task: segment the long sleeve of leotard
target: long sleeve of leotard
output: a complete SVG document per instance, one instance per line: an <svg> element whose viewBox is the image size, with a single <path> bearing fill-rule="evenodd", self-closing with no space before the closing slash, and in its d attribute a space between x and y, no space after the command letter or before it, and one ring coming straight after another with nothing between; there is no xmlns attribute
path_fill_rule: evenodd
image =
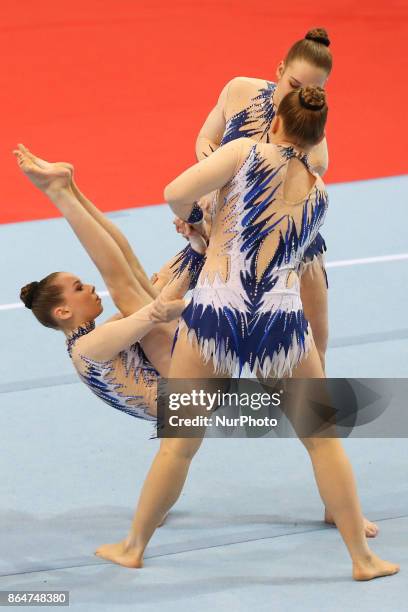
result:
<svg viewBox="0 0 408 612"><path fill-rule="evenodd" d="M164 196L175 214L182 219L191 222L190 216L196 200L210 192L221 188L228 183L233 176L244 153L254 144L248 139L237 139L221 147L208 157L188 169L169 184L165 189Z"/></svg>
<svg viewBox="0 0 408 612"><path fill-rule="evenodd" d="M119 320L109 322L102 325L78 340L76 345L81 354L85 355L89 358L101 361L106 361L115 357L123 350L127 349L135 343L141 340L156 325L178 318L186 305L184 300L175 298L170 290L165 301L159 296L156 300L132 314Z"/></svg>

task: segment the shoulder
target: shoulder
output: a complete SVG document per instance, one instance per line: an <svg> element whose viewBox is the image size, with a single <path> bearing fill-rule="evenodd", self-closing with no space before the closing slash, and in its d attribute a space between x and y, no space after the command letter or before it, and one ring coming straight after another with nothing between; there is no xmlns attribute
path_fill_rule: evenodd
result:
<svg viewBox="0 0 408 612"><path fill-rule="evenodd" d="M95 345L95 341L97 341L103 334L103 329L108 325L109 320L102 324L95 327L91 330L79 335L75 338L73 343L70 347L69 351L75 366L82 357L87 357L88 355L89 348Z"/></svg>
<svg viewBox="0 0 408 612"><path fill-rule="evenodd" d="M269 88L268 81L261 79L246 77L235 77L227 84L223 100L222 102L226 118L233 116L250 106L260 93L261 91Z"/></svg>
<svg viewBox="0 0 408 612"><path fill-rule="evenodd" d="M269 82L264 79L240 76L232 78L227 84L228 90L229 95L233 95L239 93L245 93L250 96L254 94L259 90L268 87Z"/></svg>
<svg viewBox="0 0 408 612"><path fill-rule="evenodd" d="M225 152L224 154L232 155L240 157L247 155L252 148L257 146L259 144L254 140L250 138L242 137L232 140L219 148Z"/></svg>
<svg viewBox="0 0 408 612"><path fill-rule="evenodd" d="M280 149L276 144L270 143L259 142L257 145L257 149L262 156L268 159L272 163L281 163L282 161L286 161Z"/></svg>

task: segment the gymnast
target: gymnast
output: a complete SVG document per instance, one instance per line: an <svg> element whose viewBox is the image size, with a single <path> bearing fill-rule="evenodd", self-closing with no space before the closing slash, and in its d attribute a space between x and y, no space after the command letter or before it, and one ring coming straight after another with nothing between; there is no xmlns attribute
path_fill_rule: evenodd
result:
<svg viewBox="0 0 408 612"><path fill-rule="evenodd" d="M196 154L198 160L203 160L221 146L238 138L245 137L260 142L269 142L271 137L271 125L277 109L284 96L294 89L307 85L324 87L332 68L332 56L329 50L330 42L326 29L317 28L308 31L304 38L295 42L277 68L277 82L254 78L238 77L231 80L223 89L215 107L210 113L201 129L196 142ZM304 252L302 261L298 269L301 299L305 316L311 326L316 347L324 371L328 337L328 321L327 276L324 262L325 242L319 232ZM323 176L328 166L328 153L326 137L311 149L308 156L309 162L315 171ZM367 537L376 537L379 530L376 524L364 518L364 529ZM199 200L208 221L212 198L208 195ZM333 517L325 507L324 521L329 524L334 524Z"/></svg>
<svg viewBox="0 0 408 612"><path fill-rule="evenodd" d="M64 272L52 273L40 281L31 283L21 289L21 299L43 325L65 333L68 352L81 379L99 398L113 407L135 417L156 423L156 398L158 376L168 376L172 343L177 324L175 320L185 307L183 296L192 285L203 263L206 244L200 235L189 232L190 245L175 257L156 274L152 285L126 239L116 226L107 218L80 192L73 179L72 165L61 163L51 164L33 155L22 145L15 151L21 171L59 208L99 270L119 312L103 324L95 328L95 319L102 313L103 307L94 287L81 281L76 275ZM200 446L201 439L170 439L163 439L144 483L128 538L119 543L102 545L95 553L99 556L128 567L142 567L144 550L156 527L162 523L168 510L177 500L183 487L192 458ZM178 230L182 231L183 224L178 221Z"/></svg>
<svg viewBox="0 0 408 612"><path fill-rule="evenodd" d="M192 293L192 298L182 315L168 377L186 379L254 375L264 381L269 377L324 378L324 372L311 329L302 307L299 273L305 253L315 239L324 220L328 203L327 192L320 176L312 170L308 158L312 148L323 141L328 109L324 90L319 87L306 87L291 91L281 100L270 127L270 143L256 142L248 138L233 139L187 170L166 187L164 196L175 214L203 234L203 212L196 201L217 189L210 238L205 262ZM351 556L354 580L365 580L397 573L398 565L381 560L369 549L365 536L364 524L351 466L340 441L334 437L303 437L302 441L310 456L320 494L340 532Z"/></svg>
<svg viewBox="0 0 408 612"><path fill-rule="evenodd" d="M198 161L204 159L220 146L238 138L245 137L261 142L269 142L271 137L271 125L277 109L284 96L294 89L307 86L324 86L332 68L332 57L329 49L330 41L326 30L319 28L308 31L304 39L295 42L277 68L277 82L257 78L237 77L233 79L223 88L215 108L210 112L199 133L196 143L196 153ZM327 279L323 256L327 246L319 232L303 254L303 260L298 272L301 279L301 294L304 311L313 331L315 343L324 369L328 337ZM326 137L309 151L309 162L321 177L328 168L328 154ZM376 528L372 523L371 536ZM208 207L209 196L204 199Z"/></svg>

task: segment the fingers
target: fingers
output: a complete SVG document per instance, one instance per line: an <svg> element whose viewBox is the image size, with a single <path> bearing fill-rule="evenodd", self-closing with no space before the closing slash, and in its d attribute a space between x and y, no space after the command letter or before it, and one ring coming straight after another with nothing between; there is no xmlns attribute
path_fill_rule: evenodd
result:
<svg viewBox="0 0 408 612"><path fill-rule="evenodd" d="M172 320L178 317L185 308L185 303L183 299L179 299L171 301L164 302L162 297L158 296L154 302L151 309L150 314L150 319L154 322L167 322Z"/></svg>
<svg viewBox="0 0 408 612"><path fill-rule="evenodd" d="M159 295L155 300L152 305L152 308L150 312L150 319L154 322L159 322L163 321L164 309L164 305L162 300Z"/></svg>
<svg viewBox="0 0 408 612"><path fill-rule="evenodd" d="M184 238L188 239L192 230L191 226L187 223L181 219L176 217L175 219L174 217L173 224L175 225L177 233L181 234Z"/></svg>

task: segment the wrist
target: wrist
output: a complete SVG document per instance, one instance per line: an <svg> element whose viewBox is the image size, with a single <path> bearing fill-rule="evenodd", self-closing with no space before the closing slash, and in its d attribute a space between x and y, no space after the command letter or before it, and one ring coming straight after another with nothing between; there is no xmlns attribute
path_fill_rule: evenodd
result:
<svg viewBox="0 0 408 612"><path fill-rule="evenodd" d="M189 216L186 220L187 223L195 227L196 227L203 222L204 214L203 216L203 211L202 209L197 202L194 202L193 206L190 212Z"/></svg>
<svg viewBox="0 0 408 612"><path fill-rule="evenodd" d="M51 185L44 190L44 194L57 206L66 204L66 195L72 195L72 190L70 186L64 186L54 187Z"/></svg>

